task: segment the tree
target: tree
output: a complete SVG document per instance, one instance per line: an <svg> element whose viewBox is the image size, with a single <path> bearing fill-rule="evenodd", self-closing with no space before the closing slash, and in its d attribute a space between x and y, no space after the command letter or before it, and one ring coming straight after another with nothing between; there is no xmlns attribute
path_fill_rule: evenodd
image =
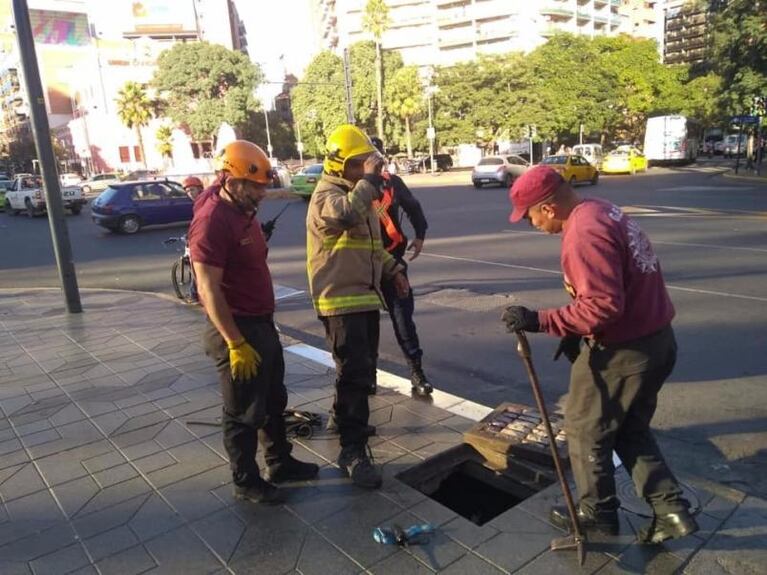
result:
<svg viewBox="0 0 767 575"><path fill-rule="evenodd" d="M411 119L423 110L423 92L421 88L417 67L409 66L398 69L387 86L387 96L388 106L392 114L404 121L405 131L405 141L408 157L412 159L413 153L411 130Z"/></svg>
<svg viewBox="0 0 767 575"><path fill-rule="evenodd" d="M722 92L720 101L727 115L741 114L751 111L754 104L754 98L767 94L767 17L767 2L763 0L733 0L713 19L713 47L715 71L720 75L725 88Z"/></svg>
<svg viewBox="0 0 767 575"><path fill-rule="evenodd" d="M206 42L178 43L162 53L158 59L158 66L152 81L167 104L167 114L177 124L187 128L195 139L202 140L213 139L222 123L226 122L239 129L249 121L249 113L261 109L253 94L262 80L262 73L259 67L251 62L245 54Z"/></svg>
<svg viewBox="0 0 767 575"><path fill-rule="evenodd" d="M296 122L300 123L303 140L307 154L318 156L324 154L325 144L331 131L341 124L346 123L346 113L343 64L341 58L328 51L322 51L310 62L303 77L291 93L291 104L293 116Z"/></svg>
<svg viewBox="0 0 767 575"><path fill-rule="evenodd" d="M384 138L383 119L384 115L383 96L383 62L381 42L383 35L388 27L389 21L389 8L384 0L368 0L365 9L363 19L363 28L373 36L375 42L376 58L375 66L376 74L376 88L377 116L376 127L378 137Z"/></svg>
<svg viewBox="0 0 767 575"><path fill-rule="evenodd" d="M370 74L370 70L377 66L377 54L375 44L370 41L361 41L351 45L349 52L350 68L352 84L352 97L355 121L358 126L368 133L377 133L377 96L378 85L375 74ZM398 69L403 66L401 55L394 51L387 51L382 54L383 78L392 78ZM384 100L384 128L389 124L389 112L386 100Z"/></svg>
<svg viewBox="0 0 767 575"><path fill-rule="evenodd" d="M147 168L146 156L141 128L147 126L151 118L152 105L144 87L136 82L128 81L119 92L116 100L118 115L125 126L135 130L141 152L142 160L144 167Z"/></svg>
<svg viewBox="0 0 767 575"><path fill-rule="evenodd" d="M155 135L157 142L157 149L163 158L163 159L167 159L172 163L173 143L172 145L173 127L169 125L163 125L158 128Z"/></svg>

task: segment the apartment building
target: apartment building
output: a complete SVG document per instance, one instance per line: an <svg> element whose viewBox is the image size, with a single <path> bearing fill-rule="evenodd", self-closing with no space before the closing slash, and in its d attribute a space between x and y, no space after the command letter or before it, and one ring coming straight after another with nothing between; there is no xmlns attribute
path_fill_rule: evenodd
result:
<svg viewBox="0 0 767 575"><path fill-rule="evenodd" d="M622 0L543 0L539 2L527 2L504 0L388 0L390 23L382 41L385 48L399 51L405 63L422 66L447 65L476 58L480 54L488 54L515 51L529 52L544 43L556 32L567 32L589 36L614 35L624 30L627 16L621 12ZM312 0L320 44L323 48L339 50L357 41L370 38L363 26L365 0Z"/></svg>
<svg viewBox="0 0 767 575"><path fill-rule="evenodd" d="M620 32L639 38L655 39L659 49L659 56L663 55L664 35L664 8L665 4L662 0L658 1L638 0L623 0L618 12L624 17Z"/></svg>
<svg viewBox="0 0 767 575"><path fill-rule="evenodd" d="M707 58L710 41L709 32L710 11L708 5L703 3L697 3L681 0L672 0L667 2L665 9L664 44L664 62L668 64L686 64L693 65L701 63Z"/></svg>

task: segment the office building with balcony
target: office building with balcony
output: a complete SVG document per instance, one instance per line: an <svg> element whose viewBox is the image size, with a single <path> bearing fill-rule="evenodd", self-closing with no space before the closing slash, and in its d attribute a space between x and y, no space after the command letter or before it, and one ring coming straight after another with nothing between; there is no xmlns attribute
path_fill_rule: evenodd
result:
<svg viewBox="0 0 767 575"><path fill-rule="evenodd" d="M565 32L590 36L613 35L623 31L626 16L620 12L621 0L544 0L540 2L524 2L504 0L387 0L390 24L382 40L384 48L399 51L405 63L421 66L448 65L473 59L479 55L516 51L529 52L545 42L556 33ZM311 0L320 46L337 51L357 41L370 39L363 26L365 0Z"/></svg>

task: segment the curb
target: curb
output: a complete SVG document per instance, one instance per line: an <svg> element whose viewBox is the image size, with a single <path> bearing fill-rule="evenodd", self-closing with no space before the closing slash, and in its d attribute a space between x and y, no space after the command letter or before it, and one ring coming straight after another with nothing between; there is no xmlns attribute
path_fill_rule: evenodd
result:
<svg viewBox="0 0 767 575"><path fill-rule="evenodd" d="M431 405L472 420L478 421L492 412L493 408L485 406L452 394L435 389L430 400ZM324 350L302 343L285 346L285 351L320 364L330 369L335 369L335 364L330 353ZM78 288L82 292L99 292L133 294L138 294L155 297L188 308L195 308L198 312L202 311L202 306L190 306L181 301L176 297L160 293L114 288ZM410 380L382 370L378 370L378 385L410 397L411 389ZM62 288L42 287L19 288L0 288L0 294L29 291L51 291L60 292Z"/></svg>
<svg viewBox="0 0 767 575"><path fill-rule="evenodd" d="M743 175L735 174L731 171L722 173L723 177L732 179L748 181L752 181L759 182L767 184L767 175L763 176L750 175Z"/></svg>

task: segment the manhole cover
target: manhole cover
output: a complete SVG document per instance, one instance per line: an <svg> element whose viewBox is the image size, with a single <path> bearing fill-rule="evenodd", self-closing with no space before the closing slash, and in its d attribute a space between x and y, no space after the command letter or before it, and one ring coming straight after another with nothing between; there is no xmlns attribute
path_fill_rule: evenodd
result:
<svg viewBox="0 0 767 575"><path fill-rule="evenodd" d="M627 511L638 515L651 516L652 511L649 505L642 499L636 495L633 481L627 477L623 477L617 480L616 488L618 496L621 502L621 506ZM698 495L694 488L680 481L683 493L683 497L690 503L690 514L697 514L701 508L701 504Z"/></svg>
<svg viewBox="0 0 767 575"><path fill-rule="evenodd" d="M419 301L425 301L432 304L459 310L480 312L489 311L510 305L516 301L516 297L506 294L481 294L465 289L459 289L448 288L426 294L419 297Z"/></svg>

